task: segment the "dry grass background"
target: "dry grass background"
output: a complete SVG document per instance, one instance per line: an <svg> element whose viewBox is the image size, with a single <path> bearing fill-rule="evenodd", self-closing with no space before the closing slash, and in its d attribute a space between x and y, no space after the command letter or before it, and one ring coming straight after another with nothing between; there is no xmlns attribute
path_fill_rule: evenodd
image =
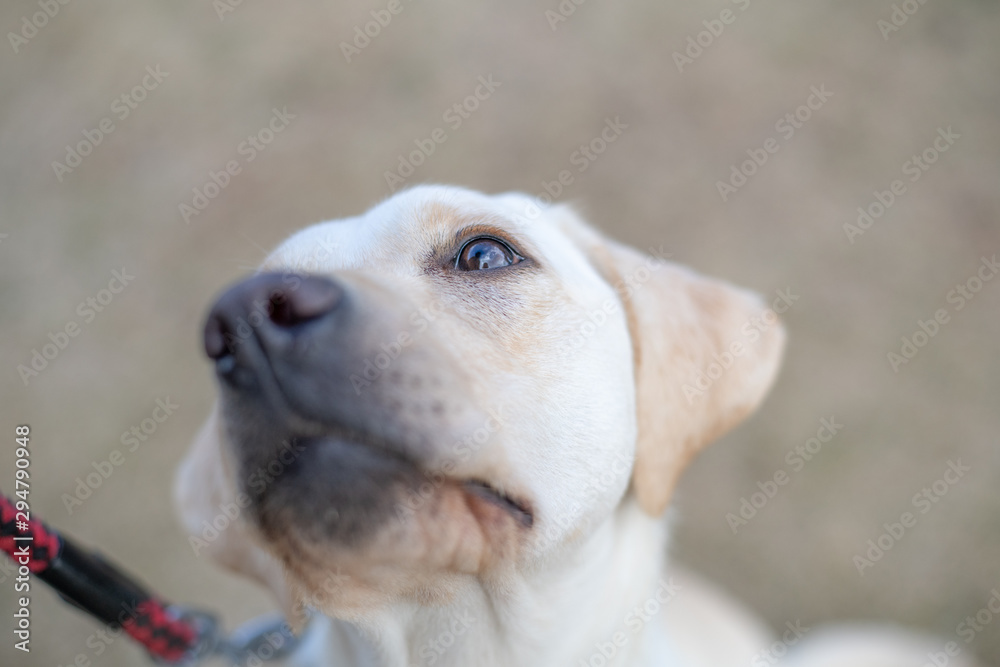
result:
<svg viewBox="0 0 1000 667"><path fill-rule="evenodd" d="M690 471L677 501L676 556L724 584L779 626L788 620L889 619L955 638L956 625L983 607L1000 581L1000 496L998 486L1000 279L988 285L910 364L894 375L885 356L946 302L948 290L972 276L982 256L1000 252L1000 63L998 7L992 2L931 1L886 42L875 25L892 11L890 1L753 2L695 63L679 74L671 54L731 2L586 2L553 33L542 13L558 3L414 1L349 65L338 45L385 3L243 3L220 22L212 3L137 3L110 1L69 3L17 54L0 44L0 303L3 404L0 443L12 444L15 423L33 426L33 508L54 525L122 560L171 598L222 610L230 624L269 606L262 594L193 556L173 517L169 496L173 469L210 404L213 383L197 341L204 310L219 288L243 275L288 233L308 223L360 212L387 194L383 173L442 122L442 112L472 93L481 74L503 83L410 180L461 184L488 191L541 190L610 117L619 116L630 128L564 193L610 234L642 246L662 244L677 260L767 293L788 286L802 298L786 316L791 336L785 370L772 397L752 422L710 449ZM30 658L12 651L10 634L0 642L0 664L66 665L82 652L102 666L140 664L140 653L120 641L99 657L85 645L95 626L37 588L33 600L35 638ZM853 246L841 226L900 174L901 164L950 124L962 139ZM860 578L851 559L958 457L973 470L876 566ZM726 204L714 184L821 83L835 96ZM809 438L829 415L846 428L737 536L723 518L785 463L785 452ZM177 208L267 122L273 107L286 107L297 119L189 225ZM182 407L70 517L60 499L167 395ZM171 74L62 184L50 164L107 115L114 99L140 82L148 64ZM82 333L26 388L15 369L71 319L83 324ZM124 265L137 278L89 325L74 312ZM1000 663L999 618L967 648ZM18 0L0 8L0 29L13 30L38 6ZM0 445L0 488L12 487L13 447ZM7 619L15 596L6 578L0 609Z"/></svg>

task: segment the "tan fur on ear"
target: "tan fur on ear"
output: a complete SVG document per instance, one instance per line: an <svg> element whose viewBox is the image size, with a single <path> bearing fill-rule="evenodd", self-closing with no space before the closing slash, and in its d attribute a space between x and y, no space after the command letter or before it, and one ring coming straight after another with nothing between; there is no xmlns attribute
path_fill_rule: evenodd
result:
<svg viewBox="0 0 1000 667"><path fill-rule="evenodd" d="M593 264L617 291L625 310L632 339L635 367L638 437L632 487L642 508L654 517L666 510L681 472L701 449L739 423L760 404L775 379L783 353L785 332L775 313L769 310L757 295L716 280L705 278L687 269L606 239L565 211L575 222L564 227L587 253Z"/></svg>

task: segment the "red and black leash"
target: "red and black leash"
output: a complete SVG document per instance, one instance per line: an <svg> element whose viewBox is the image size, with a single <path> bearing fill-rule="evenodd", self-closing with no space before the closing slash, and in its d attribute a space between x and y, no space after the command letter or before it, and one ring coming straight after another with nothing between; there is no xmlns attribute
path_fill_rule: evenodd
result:
<svg viewBox="0 0 1000 667"><path fill-rule="evenodd" d="M173 665L194 665L211 656L223 657L233 665L259 664L288 657L298 650L303 638L296 636L279 613L250 621L229 635L224 635L215 616L208 613L169 606L148 591L131 577L96 553L88 551L19 510L25 503L15 504L0 492L0 548L18 564L20 575L32 574L53 587L63 599L108 625L121 628L146 649L150 656L159 663Z"/></svg>
<svg viewBox="0 0 1000 667"><path fill-rule="evenodd" d="M176 617L163 602L149 593L131 578L102 559L99 555L87 551L50 529L41 522L30 518L5 496L0 493L0 546L20 567L22 573L30 572L54 588L62 598L107 624L122 627L126 633L143 646L152 657L166 663L175 664L189 659L195 652L202 635L194 620Z"/></svg>

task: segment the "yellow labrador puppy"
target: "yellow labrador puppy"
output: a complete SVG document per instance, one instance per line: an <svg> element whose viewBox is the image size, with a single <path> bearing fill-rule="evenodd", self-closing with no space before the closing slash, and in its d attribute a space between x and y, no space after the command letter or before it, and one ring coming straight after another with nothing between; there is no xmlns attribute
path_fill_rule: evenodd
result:
<svg viewBox="0 0 1000 667"><path fill-rule="evenodd" d="M790 664L889 667L921 664L923 646L905 639L829 634L810 652L808 629L793 623L775 637L720 593L665 566L668 526L663 516L680 473L701 448L740 422L760 404L778 372L785 336L776 316L753 294L669 263L661 248L642 253L609 240L583 223L570 209L516 194L489 196L452 187L424 186L396 195L360 217L319 224L292 236L267 259L258 274L231 288L212 307L205 330L205 350L215 365L221 397L180 471L176 496L196 549L271 589L297 627L311 611L315 617L295 664L396 667L431 665L528 667L705 666Z"/></svg>

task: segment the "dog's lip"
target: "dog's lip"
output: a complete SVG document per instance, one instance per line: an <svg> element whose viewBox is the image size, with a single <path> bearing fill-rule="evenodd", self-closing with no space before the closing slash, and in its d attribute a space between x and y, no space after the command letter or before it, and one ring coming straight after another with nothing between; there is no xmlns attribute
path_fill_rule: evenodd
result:
<svg viewBox="0 0 1000 667"><path fill-rule="evenodd" d="M334 427L322 434L294 438L307 446L309 441L327 438L339 438L374 451L383 456L395 458L404 462L425 479L442 479L460 489L467 494L501 509L525 529L530 529L534 523L534 514L529 503L498 489L495 485L476 477L463 478L435 472L421 465L410 456L403 449L356 431L338 427Z"/></svg>
<svg viewBox="0 0 1000 667"><path fill-rule="evenodd" d="M463 481L462 486L467 492L499 506L513 516L515 520L526 528L531 528L534 521L533 513L527 504L508 495L496 489L488 483L475 479Z"/></svg>
<svg viewBox="0 0 1000 667"><path fill-rule="evenodd" d="M526 528L531 528L534 522L534 515L528 503L498 489L495 485L476 477L456 477L434 471L423 466L400 447L356 431L336 427L327 437L335 437L344 438L375 451L382 455L398 458L404 461L426 479L432 479L437 476L462 489L463 491L502 509L520 525Z"/></svg>
<svg viewBox="0 0 1000 667"><path fill-rule="evenodd" d="M438 476L461 488L466 492L499 507L512 516L518 523L526 528L532 527L535 518L529 504L524 501L498 489L496 485L477 477L456 477L430 469L422 465L402 448L394 444L358 431L334 427L329 437L341 437L374 450L385 456L395 457L401 459L414 468L423 478L430 479Z"/></svg>

